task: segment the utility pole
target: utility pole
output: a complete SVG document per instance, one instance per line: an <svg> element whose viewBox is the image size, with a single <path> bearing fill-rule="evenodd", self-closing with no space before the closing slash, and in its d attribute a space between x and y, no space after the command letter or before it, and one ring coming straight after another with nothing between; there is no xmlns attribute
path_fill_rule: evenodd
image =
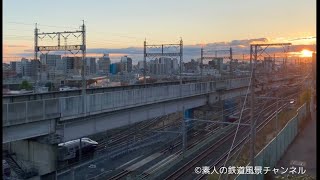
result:
<svg viewBox="0 0 320 180"><path fill-rule="evenodd" d="M144 83L146 86L146 39L144 42L144 70L143 74L144 78Z"/></svg>
<svg viewBox="0 0 320 180"><path fill-rule="evenodd" d="M183 63L182 65L183 61L183 42L181 37L180 42L180 90L182 87L181 88L182 84L182 69Z"/></svg>
<svg viewBox="0 0 320 180"><path fill-rule="evenodd" d="M38 60L37 59L38 53L38 33L37 22L35 25L34 37L35 35L34 40L34 51L35 49L34 56L34 61ZM40 78L39 75L40 77L39 71L38 73L38 69L37 67L36 76L36 86L39 86L38 82Z"/></svg>
<svg viewBox="0 0 320 180"><path fill-rule="evenodd" d="M182 143L183 157L184 159L185 154L186 140L186 130L185 119L186 121L185 113L185 109L183 106L183 112L182 127Z"/></svg>
<svg viewBox="0 0 320 180"><path fill-rule="evenodd" d="M276 159L278 157L278 153L277 142L278 126L278 111L279 105L278 104L279 102L277 96L276 97L276 102L277 100L276 105L276 136L275 134L276 138Z"/></svg>
<svg viewBox="0 0 320 180"><path fill-rule="evenodd" d="M250 132L251 138L251 143L250 152L251 150L250 156L251 162L251 166L255 166L255 159L254 161L255 153L255 133L256 129L254 119L254 106L255 108L254 102L254 98L255 94L254 90L255 86L255 69L256 63L258 59L258 51L260 52L259 56L261 56L269 46L282 46L284 50L284 54L285 53L289 52L283 47L291 45L291 43L271 43L269 44L251 44L250 47L250 63L252 71L252 77L250 87L251 98L250 103L250 119L251 123L250 124L251 128ZM285 65L286 59L285 57L283 60L283 64ZM256 177L252 176L253 179L256 179L254 178ZM261 48L264 47L266 48ZM253 48L254 46L254 50Z"/></svg>
<svg viewBox="0 0 320 180"><path fill-rule="evenodd" d="M160 57L160 58L167 57L171 57L169 58L176 57L180 56L180 73L179 71L180 77L180 86L182 83L182 77L181 79L182 71L183 53L183 42L181 38L179 45L178 43L174 44L162 44L158 45L154 44L148 44L148 46L145 39L144 44L144 84L146 84L146 76L147 62L146 64L147 58L153 58ZM173 48L177 48L175 49L175 52L172 52ZM147 52L151 50L153 51L149 52ZM179 51L177 51L178 49L179 47ZM171 47L171 52L170 50Z"/></svg>
<svg viewBox="0 0 320 180"><path fill-rule="evenodd" d="M230 46L230 74L232 77L233 73L233 63L232 65L233 61L232 54L232 49Z"/></svg>
<svg viewBox="0 0 320 180"><path fill-rule="evenodd" d="M250 132L251 138L251 143L250 152L251 150L250 156L251 162L251 166L255 166L254 160L255 152L255 135L254 131L255 131L254 115L254 91L255 73L254 69L255 71L254 63L256 62L257 54L257 46L255 46L255 50L253 53L253 45L251 45L250 48L250 62L252 73L250 88L251 97L250 106L250 116L251 128ZM252 56L254 52L254 59L251 58L253 58ZM254 180L255 178L253 175L252 178Z"/></svg>
<svg viewBox="0 0 320 180"><path fill-rule="evenodd" d="M69 51L74 55L81 51L82 51L82 65L81 69L82 81L82 90L81 94L82 98L81 103L79 103L79 105L83 110L82 114L86 115L86 78L85 80L86 66L85 60L86 52L86 39L85 35L86 33L84 21L83 19L83 24L80 26L82 30L69 31L57 32L39 33L39 28L38 30L37 25L36 23L35 33L34 31L35 39L34 56L35 60L37 60L38 52L40 52L47 51L45 52L54 51ZM50 45L45 45L39 46L38 43L38 38L43 39L44 37L48 37L49 38L53 41L56 37L57 39L57 45L55 46ZM81 36L82 36L82 43L70 45L67 45L67 37L71 35L72 35L77 38ZM65 39L65 44L61 46L60 37L61 39L60 35L61 36ZM37 84L40 78L40 77L37 77ZM39 76L39 71L37 68L37 70L38 76ZM72 51L77 51L76 53L72 53Z"/></svg>
<svg viewBox="0 0 320 180"><path fill-rule="evenodd" d="M83 110L85 117L87 112L86 109L86 89L87 87L85 75L86 71L86 45L85 28L84 21L83 19L82 32L82 47L83 45L82 54L82 63L83 61L82 66L82 89L83 105Z"/></svg>
<svg viewBox="0 0 320 180"><path fill-rule="evenodd" d="M223 99L222 101L220 97L219 100L221 105L222 113L222 115L221 122L225 122L224 113L224 106ZM220 127L222 129L224 126L222 123Z"/></svg>
<svg viewBox="0 0 320 180"><path fill-rule="evenodd" d="M201 62L200 67L201 69L200 68L201 72L201 81L203 78L203 46L201 49Z"/></svg>

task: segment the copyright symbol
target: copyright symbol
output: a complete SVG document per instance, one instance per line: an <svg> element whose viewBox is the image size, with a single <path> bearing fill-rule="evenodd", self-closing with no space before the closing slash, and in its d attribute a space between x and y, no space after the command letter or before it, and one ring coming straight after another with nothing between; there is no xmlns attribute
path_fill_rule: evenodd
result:
<svg viewBox="0 0 320 180"><path fill-rule="evenodd" d="M200 174L202 170L201 167L195 167L195 169L194 170L196 174Z"/></svg>

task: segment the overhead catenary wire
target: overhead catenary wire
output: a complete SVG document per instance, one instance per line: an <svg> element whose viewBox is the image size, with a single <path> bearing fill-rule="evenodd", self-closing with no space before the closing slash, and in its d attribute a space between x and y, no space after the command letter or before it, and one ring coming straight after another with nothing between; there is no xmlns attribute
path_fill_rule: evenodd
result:
<svg viewBox="0 0 320 180"><path fill-rule="evenodd" d="M228 154L223 166L225 166L227 162L227 160L229 157L234 145L235 141L240 125L243 112L246 102L248 94L249 94L249 90L253 79L253 67L254 67L252 63L251 71L251 75L249 83L246 94L245 99L243 103L242 109L240 115L239 120L237 126L237 127L232 143L230 148L228 152ZM221 176L221 173L219 176L219 180L220 180ZM251 93L253 93L252 91Z"/></svg>
<svg viewBox="0 0 320 180"><path fill-rule="evenodd" d="M237 156L234 160L234 162L236 161L238 157L241 153L242 150L244 146L249 140L247 140L245 141L247 142L243 143ZM309 77L310 73L308 75L304 77L301 81L297 83L297 85L301 84L300 86L302 86L302 83L306 80L305 79ZM228 156L224 164L225 167L226 163L229 159L229 153L233 150L232 145L228 154ZM257 118L255 118L255 123L256 123L262 113L263 110L261 110ZM268 103L266 102L265 102L262 109L264 109L264 106ZM220 173L219 180L221 175ZM227 176L228 178L228 173ZM239 121L240 123L240 120Z"/></svg>
<svg viewBox="0 0 320 180"><path fill-rule="evenodd" d="M243 149L243 148L249 140L249 138L248 140L246 136L245 140L246 138L247 140L241 145L241 148L240 148L238 153L233 162L233 164L234 164L241 153ZM258 118L255 119L255 123L259 118L260 116L262 111L261 111ZM228 178L228 173L227 176L226 178ZM291 96L293 95L288 95Z"/></svg>
<svg viewBox="0 0 320 180"><path fill-rule="evenodd" d="M263 110L266 110L264 109L266 104L267 104L267 101L265 101L263 105L262 109L259 114L257 118L255 120L255 124L259 118L262 114ZM234 164L236 160L241 152L243 148L246 143L242 143L244 144L242 145L238 154L234 161ZM229 160L227 157L226 162ZM228 178L228 173L227 176L226 178ZM248 139L247 141L249 141Z"/></svg>
<svg viewBox="0 0 320 180"><path fill-rule="evenodd" d="M51 27L61 28L74 29L79 29L79 27L64 26L57 26L42 24L38 23L38 26ZM18 22L8 21L10 22L5 22L3 23L14 24L18 24L28 26L35 26L35 24L29 23Z"/></svg>

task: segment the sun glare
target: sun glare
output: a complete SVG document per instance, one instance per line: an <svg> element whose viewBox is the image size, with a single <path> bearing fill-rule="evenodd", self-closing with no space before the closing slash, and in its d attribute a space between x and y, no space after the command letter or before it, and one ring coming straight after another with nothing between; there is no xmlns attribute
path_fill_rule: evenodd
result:
<svg viewBox="0 0 320 180"><path fill-rule="evenodd" d="M302 50L300 54L300 57L312 57L312 53L314 52L307 50Z"/></svg>

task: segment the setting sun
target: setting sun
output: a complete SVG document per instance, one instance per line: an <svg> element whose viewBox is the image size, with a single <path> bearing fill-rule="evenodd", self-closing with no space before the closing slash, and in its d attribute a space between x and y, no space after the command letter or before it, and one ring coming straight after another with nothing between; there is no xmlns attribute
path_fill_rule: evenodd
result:
<svg viewBox="0 0 320 180"><path fill-rule="evenodd" d="M312 57L312 53L314 52L307 50L302 50L300 54L301 54L300 57Z"/></svg>

